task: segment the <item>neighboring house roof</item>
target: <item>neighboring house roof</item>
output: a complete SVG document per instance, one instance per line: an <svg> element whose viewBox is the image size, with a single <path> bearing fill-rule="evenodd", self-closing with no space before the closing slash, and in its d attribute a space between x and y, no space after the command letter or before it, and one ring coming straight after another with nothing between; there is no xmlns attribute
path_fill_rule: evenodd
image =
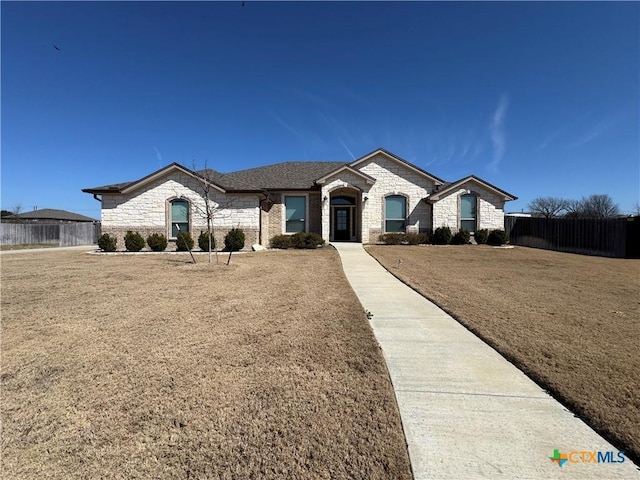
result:
<svg viewBox="0 0 640 480"><path fill-rule="evenodd" d="M448 194L470 181L480 185L487 189L491 190L500 196L503 196L505 201L517 200L517 197L489 183L474 175L470 175L455 182L443 184L440 189L432 193L427 200L430 202L436 202Z"/></svg>
<svg viewBox="0 0 640 480"><path fill-rule="evenodd" d="M19 214L12 217L13 218L33 220L48 220L65 221L88 222L96 222L96 219L64 210L50 209L41 209Z"/></svg>

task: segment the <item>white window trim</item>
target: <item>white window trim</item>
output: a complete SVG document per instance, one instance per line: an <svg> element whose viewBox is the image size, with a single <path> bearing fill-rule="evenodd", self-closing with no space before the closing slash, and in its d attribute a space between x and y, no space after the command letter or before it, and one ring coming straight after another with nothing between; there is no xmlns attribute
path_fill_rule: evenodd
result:
<svg viewBox="0 0 640 480"><path fill-rule="evenodd" d="M286 232L286 197L305 197L305 210L304 233L309 233L309 194L306 192L284 192L280 195L282 195L282 215L281 213L282 234L287 235L291 235L296 234L291 232Z"/></svg>

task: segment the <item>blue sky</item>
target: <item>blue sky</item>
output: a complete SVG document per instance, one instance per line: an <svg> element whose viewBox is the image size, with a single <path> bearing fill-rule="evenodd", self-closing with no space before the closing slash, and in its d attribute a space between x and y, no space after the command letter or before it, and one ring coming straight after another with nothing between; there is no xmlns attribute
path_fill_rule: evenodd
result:
<svg viewBox="0 0 640 480"><path fill-rule="evenodd" d="M101 204L80 189L136 179L172 162L226 172L288 160L352 160L381 146L450 182L472 173L520 197L507 205L507 211L521 211L536 196L580 197L596 193L609 193L626 213L640 197L640 3L605 3L323 2L234 2L61 2L1 2L1 208L60 208L99 218Z"/></svg>

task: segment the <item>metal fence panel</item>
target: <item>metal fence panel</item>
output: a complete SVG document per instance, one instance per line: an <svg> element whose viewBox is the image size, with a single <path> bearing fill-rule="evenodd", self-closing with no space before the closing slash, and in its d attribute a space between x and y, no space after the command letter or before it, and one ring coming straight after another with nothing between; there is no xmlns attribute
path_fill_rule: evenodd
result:
<svg viewBox="0 0 640 480"><path fill-rule="evenodd" d="M638 258L637 246L640 242L640 217L601 219L584 219L521 217L505 217L505 230L509 233L511 244L581 254L625 258Z"/></svg>

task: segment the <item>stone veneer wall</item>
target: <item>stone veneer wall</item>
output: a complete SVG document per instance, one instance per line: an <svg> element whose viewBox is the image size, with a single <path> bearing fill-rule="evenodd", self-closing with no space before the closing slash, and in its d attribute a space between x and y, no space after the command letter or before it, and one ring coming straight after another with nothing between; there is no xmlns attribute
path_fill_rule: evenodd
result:
<svg viewBox="0 0 640 480"><path fill-rule="evenodd" d="M427 197L435 187L435 183L431 180L381 153L356 166L358 170L376 179L373 185L368 185L364 179L348 172L340 172L332 179L328 179L322 190L323 197L336 188L352 185L362 190L361 215L361 243L376 243L379 235L384 232L384 197L396 194L404 194L407 198L407 231L428 232L431 228L431 207L422 200ZM323 209L323 238L328 241L330 229L329 218L329 206L325 205Z"/></svg>
<svg viewBox="0 0 640 480"><path fill-rule="evenodd" d="M152 233L160 233L170 238L169 214L169 200L179 198L190 201L190 231L196 242L200 231L206 230L206 216L200 213L206 209L201 193L201 183L190 175L180 172L172 172L128 194L104 194L102 198L102 232L114 235L118 238L118 249L124 249L124 236L128 230L137 231L145 238ZM218 248L224 247L224 236L233 227L243 228L246 237L245 248L249 248L253 243L257 243L259 231L259 195L242 195L226 194L212 189L210 199L220 207L214 216L214 233Z"/></svg>
<svg viewBox="0 0 640 480"><path fill-rule="evenodd" d="M447 226L451 228L452 232L456 232L459 227L460 204L459 197L469 192L478 196L477 215L477 224L479 229L504 229L504 204L505 202L503 198L483 188L471 181L464 183L458 190L451 193L437 202L433 206L433 229L437 228L441 226Z"/></svg>

